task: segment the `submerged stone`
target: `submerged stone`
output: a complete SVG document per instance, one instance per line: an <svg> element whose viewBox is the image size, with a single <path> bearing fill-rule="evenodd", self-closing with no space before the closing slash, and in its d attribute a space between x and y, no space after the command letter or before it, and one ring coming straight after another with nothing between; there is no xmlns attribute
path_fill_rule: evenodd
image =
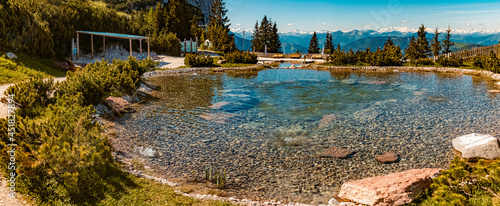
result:
<svg viewBox="0 0 500 206"><path fill-rule="evenodd" d="M397 162L399 159L398 155L396 153L392 152L387 152L381 155L376 157L376 161L377 160L381 162L386 164L393 163Z"/></svg>
<svg viewBox="0 0 500 206"><path fill-rule="evenodd" d="M354 154L355 153L349 150L336 147L331 147L327 149L321 154L321 157L326 157L343 158L347 158Z"/></svg>

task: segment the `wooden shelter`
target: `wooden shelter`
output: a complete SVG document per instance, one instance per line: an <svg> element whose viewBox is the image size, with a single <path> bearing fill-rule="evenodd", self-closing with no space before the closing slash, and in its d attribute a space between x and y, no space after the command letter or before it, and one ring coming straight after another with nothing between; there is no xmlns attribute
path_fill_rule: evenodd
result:
<svg viewBox="0 0 500 206"><path fill-rule="evenodd" d="M94 57L94 48L93 41L94 35L97 36L102 36L103 38L103 55L105 55L105 38L108 37L114 38L129 39L130 51L130 56L132 56L132 40L139 40L140 49L140 53L142 56L142 40L147 40L148 56L149 59L150 57L150 42L149 37L124 34L113 33L103 32L81 31L76 31L77 35L76 43L77 53L76 55L78 60L80 56L79 41L79 35L82 34L87 34L91 35L91 54L93 59Z"/></svg>

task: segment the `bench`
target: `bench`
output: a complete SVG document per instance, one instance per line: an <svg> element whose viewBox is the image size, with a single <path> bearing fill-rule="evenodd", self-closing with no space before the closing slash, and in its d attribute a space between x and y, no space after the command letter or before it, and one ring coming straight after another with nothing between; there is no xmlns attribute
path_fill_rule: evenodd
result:
<svg viewBox="0 0 500 206"><path fill-rule="evenodd" d="M301 55L299 54L292 54L291 53L290 58L301 58Z"/></svg>
<svg viewBox="0 0 500 206"><path fill-rule="evenodd" d="M273 55L273 58L284 58L284 55L282 54L277 54Z"/></svg>
<svg viewBox="0 0 500 206"><path fill-rule="evenodd" d="M312 55L312 57L310 58L315 59L321 59L324 57L321 55Z"/></svg>

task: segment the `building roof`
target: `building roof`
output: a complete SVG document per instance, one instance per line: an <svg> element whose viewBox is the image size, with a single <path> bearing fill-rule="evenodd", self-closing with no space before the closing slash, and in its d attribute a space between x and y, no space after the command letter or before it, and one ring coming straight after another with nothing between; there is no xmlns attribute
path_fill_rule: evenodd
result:
<svg viewBox="0 0 500 206"><path fill-rule="evenodd" d="M78 33L88 34L93 35L110 37L128 39L134 39L138 40L145 39L149 39L149 37L144 36L140 36L124 34L112 33L106 32L102 32L84 31L75 31Z"/></svg>

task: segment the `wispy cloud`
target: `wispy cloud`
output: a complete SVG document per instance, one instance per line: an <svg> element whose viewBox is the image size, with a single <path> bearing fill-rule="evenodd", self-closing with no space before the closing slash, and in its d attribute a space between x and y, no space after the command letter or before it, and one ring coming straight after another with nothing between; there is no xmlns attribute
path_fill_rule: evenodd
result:
<svg viewBox="0 0 500 206"><path fill-rule="evenodd" d="M241 23L237 23L236 26L241 26Z"/></svg>
<svg viewBox="0 0 500 206"><path fill-rule="evenodd" d="M468 10L470 11L462 10L459 10L455 11L449 11L438 13L436 14L441 15L449 15L466 14L476 14L493 13L500 13L500 10Z"/></svg>
<svg viewBox="0 0 500 206"><path fill-rule="evenodd" d="M399 22L405 24L409 22L408 20L403 20Z"/></svg>
<svg viewBox="0 0 500 206"><path fill-rule="evenodd" d="M293 25L293 23L289 23L286 25L291 26Z"/></svg>

